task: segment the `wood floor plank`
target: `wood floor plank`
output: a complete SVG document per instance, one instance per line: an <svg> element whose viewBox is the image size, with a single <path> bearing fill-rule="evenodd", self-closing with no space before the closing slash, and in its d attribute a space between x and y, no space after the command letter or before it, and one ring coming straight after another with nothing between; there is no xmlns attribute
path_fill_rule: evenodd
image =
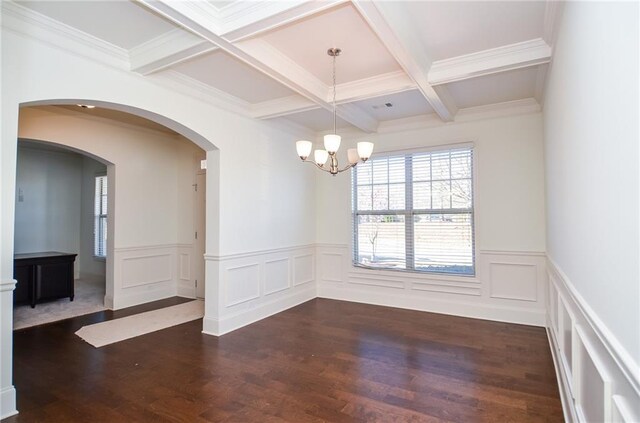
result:
<svg viewBox="0 0 640 423"><path fill-rule="evenodd" d="M195 321L96 349L73 334L81 326L180 303L182 299L172 299L116 312L104 312L14 332L14 375L20 413L2 422L242 422L333 422L559 422L564 420L546 332L541 328L330 300L316 299L218 338L201 334L202 320Z"/></svg>

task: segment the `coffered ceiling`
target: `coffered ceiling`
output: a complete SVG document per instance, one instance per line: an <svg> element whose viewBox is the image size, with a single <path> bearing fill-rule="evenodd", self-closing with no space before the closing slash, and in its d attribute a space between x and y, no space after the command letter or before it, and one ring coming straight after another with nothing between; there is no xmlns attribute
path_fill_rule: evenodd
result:
<svg viewBox="0 0 640 423"><path fill-rule="evenodd" d="M13 10L39 14L40 22L48 22L79 33L122 56L130 71L161 81L171 81L176 89L184 88L251 117L301 125L313 131L322 131L331 129L331 58L325 53L329 47L339 47L344 51L337 61L338 126L374 133L384 124L404 119L449 122L478 110L508 111L516 107L540 108L547 64L551 60L553 35L558 7L555 1L473 1L469 2L301 0L277 1L202 1L140 0L136 1L43 1L7 2Z"/></svg>

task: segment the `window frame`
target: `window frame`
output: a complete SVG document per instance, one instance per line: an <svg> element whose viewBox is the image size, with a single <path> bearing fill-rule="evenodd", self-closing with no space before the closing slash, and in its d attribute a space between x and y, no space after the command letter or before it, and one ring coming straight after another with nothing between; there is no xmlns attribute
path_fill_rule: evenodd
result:
<svg viewBox="0 0 640 423"><path fill-rule="evenodd" d="M476 194L477 182L477 150L474 142L464 142L466 143L447 144L432 146L425 148L417 148L380 151L371 159L405 156L405 209L398 210L368 210L363 212L357 211L357 168L352 168L351 185L351 260L353 268L371 271L411 273L425 277L432 277L454 279L460 278L466 281L476 280L478 276L477 259L477 241L476 224L478 203ZM406 204L413 204L413 187L412 168L406 164L413 163L411 159L406 161L406 157L423 153L434 153L466 149L471 150L471 209L407 209ZM415 242L413 242L414 217L421 214L441 215L446 214L470 214L472 244L471 253L472 273L461 273L415 269ZM357 261L358 253L358 217L363 215L381 216L403 216L405 221L405 269L368 266ZM414 248L407 248L412 241ZM408 264L411 263L410 269Z"/></svg>
<svg viewBox="0 0 640 423"><path fill-rule="evenodd" d="M100 241L98 239L100 231L100 221L104 221L108 229L108 205L109 201L108 190L108 175L105 173L96 173L94 176L94 209L93 213L94 223L94 237L93 258L101 261L105 261L107 256L107 241L105 237L104 242L104 255L97 255L96 247ZM107 192L102 195L102 190L100 196L106 195L107 199L107 210L100 210L105 212L103 214L96 214L95 206L97 201L95 190L96 192L96 186L99 178L105 178L107 185Z"/></svg>

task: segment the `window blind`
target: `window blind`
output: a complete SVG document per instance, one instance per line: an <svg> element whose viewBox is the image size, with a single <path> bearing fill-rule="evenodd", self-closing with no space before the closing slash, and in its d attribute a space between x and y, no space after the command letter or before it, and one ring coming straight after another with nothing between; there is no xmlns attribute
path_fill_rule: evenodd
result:
<svg viewBox="0 0 640 423"><path fill-rule="evenodd" d="M100 176L96 176L95 181L94 212L94 256L99 257L106 257L107 235L107 175L102 175Z"/></svg>
<svg viewBox="0 0 640 423"><path fill-rule="evenodd" d="M374 158L352 169L353 260L356 265L374 268L475 275L473 216L473 150L469 148L456 148L438 151L392 155Z"/></svg>

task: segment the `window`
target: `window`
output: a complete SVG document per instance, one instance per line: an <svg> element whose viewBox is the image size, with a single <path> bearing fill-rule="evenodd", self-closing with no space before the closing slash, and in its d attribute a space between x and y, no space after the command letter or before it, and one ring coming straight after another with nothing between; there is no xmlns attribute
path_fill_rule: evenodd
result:
<svg viewBox="0 0 640 423"><path fill-rule="evenodd" d="M95 181L94 222L94 257L106 258L107 236L107 175L102 175L100 176L96 176Z"/></svg>
<svg viewBox="0 0 640 423"><path fill-rule="evenodd" d="M474 275L473 184L473 150L467 147L428 152L400 154L374 158L354 168L352 174L353 260L355 265L373 268L467 275Z"/></svg>

